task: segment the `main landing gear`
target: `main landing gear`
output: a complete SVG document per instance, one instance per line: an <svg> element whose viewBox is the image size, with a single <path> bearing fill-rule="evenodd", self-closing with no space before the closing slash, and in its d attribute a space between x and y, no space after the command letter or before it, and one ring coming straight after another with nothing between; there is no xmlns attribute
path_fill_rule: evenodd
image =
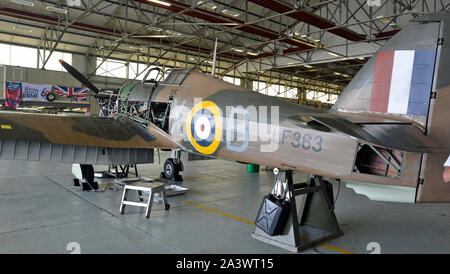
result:
<svg viewBox="0 0 450 274"><path fill-rule="evenodd" d="M174 150L172 153L171 158L168 158L164 163L163 167L163 171L160 175L160 179L170 181L180 182L184 180L183 179L179 172L184 170L182 161L181 160L181 151L179 150Z"/></svg>
<svg viewBox="0 0 450 274"><path fill-rule="evenodd" d="M98 190L98 183L94 181L94 169L92 165L80 164L73 164L72 168L72 172L76 179L73 179L73 182L74 186L81 186L83 191Z"/></svg>

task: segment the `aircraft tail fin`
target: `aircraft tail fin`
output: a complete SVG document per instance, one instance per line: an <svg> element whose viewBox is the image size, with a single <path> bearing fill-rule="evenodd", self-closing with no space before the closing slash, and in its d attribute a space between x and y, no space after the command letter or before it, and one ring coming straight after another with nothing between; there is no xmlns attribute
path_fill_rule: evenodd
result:
<svg viewBox="0 0 450 274"><path fill-rule="evenodd" d="M447 40L450 36L450 13L442 12L427 15L413 19L416 23L409 26L390 39L365 65L351 82L335 104L333 111L352 113L371 113L372 115L386 118L393 117L399 118L404 121L409 121L420 128L423 134L441 146L449 148L450 144L450 123L448 119L450 115L450 44ZM414 170L419 170L416 197L416 202L450 202L450 184L444 182L442 178L444 161L449 157L448 152L435 152L421 154L421 161Z"/></svg>
<svg viewBox="0 0 450 274"><path fill-rule="evenodd" d="M390 39L365 65L348 86L334 106L334 111L353 112L366 112L391 116L398 116L414 121L419 125L425 128L430 105L437 57L438 40L440 32L440 22L428 22L424 24L414 24L406 28Z"/></svg>

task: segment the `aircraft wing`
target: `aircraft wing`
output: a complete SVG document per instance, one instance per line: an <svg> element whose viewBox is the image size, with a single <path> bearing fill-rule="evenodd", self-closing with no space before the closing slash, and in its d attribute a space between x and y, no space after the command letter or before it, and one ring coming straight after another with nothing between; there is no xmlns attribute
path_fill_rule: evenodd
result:
<svg viewBox="0 0 450 274"><path fill-rule="evenodd" d="M322 113L300 114L287 117L290 120L307 126L312 127L316 130L322 130L326 131L333 130L352 136L359 139L364 142L370 143L378 146L405 151L425 153L441 151L450 151L450 148L442 146L427 136L416 126L409 122L391 118L377 117L360 114L342 114L329 112L331 113Z"/></svg>
<svg viewBox="0 0 450 274"><path fill-rule="evenodd" d="M0 139L5 140L20 140L46 142L56 144L65 144L85 146L119 148L176 148L180 146L171 137L152 123L148 128L144 128L136 122L124 116L119 116L114 118L52 115L40 114L32 114L12 112L0 112Z"/></svg>

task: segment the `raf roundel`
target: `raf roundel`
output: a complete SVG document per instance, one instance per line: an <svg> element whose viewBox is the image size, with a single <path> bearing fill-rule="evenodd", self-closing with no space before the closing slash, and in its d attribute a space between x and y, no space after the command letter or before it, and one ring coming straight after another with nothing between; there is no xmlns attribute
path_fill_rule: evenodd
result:
<svg viewBox="0 0 450 274"><path fill-rule="evenodd" d="M210 101L205 101L196 104L191 111L186 122L187 133L191 143L201 154L213 154L217 149L220 143L222 132L222 123L220 111L216 104Z"/></svg>

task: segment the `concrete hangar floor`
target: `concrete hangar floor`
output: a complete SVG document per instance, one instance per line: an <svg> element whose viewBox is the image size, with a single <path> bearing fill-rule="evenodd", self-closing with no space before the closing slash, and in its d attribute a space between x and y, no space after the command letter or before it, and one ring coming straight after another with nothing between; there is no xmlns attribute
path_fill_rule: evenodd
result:
<svg viewBox="0 0 450 274"><path fill-rule="evenodd" d="M262 170L258 173L246 173L245 165L221 160L185 162L184 181L183 186L191 188L184 195L168 197L171 209L165 212L161 204L154 204L149 220L145 218L142 208L128 207L124 215L118 214L122 191L120 187L102 192L84 192L72 185L71 165L42 162L8 161L2 160L0 172L0 253L70 253L70 243L78 243L82 253L272 253L289 253L283 249L256 240L251 237L254 227L253 222L263 197L270 192L273 185L273 173ZM335 212L345 235L304 253L371 253L367 249L368 243L375 242L380 245L381 253L450 253L450 204L402 204L375 202L368 200L365 196L357 195L342 184ZM157 177L162 168L159 164L139 165L140 176ZM294 180L305 180L305 174L294 174ZM336 195L337 185L333 186Z"/></svg>

